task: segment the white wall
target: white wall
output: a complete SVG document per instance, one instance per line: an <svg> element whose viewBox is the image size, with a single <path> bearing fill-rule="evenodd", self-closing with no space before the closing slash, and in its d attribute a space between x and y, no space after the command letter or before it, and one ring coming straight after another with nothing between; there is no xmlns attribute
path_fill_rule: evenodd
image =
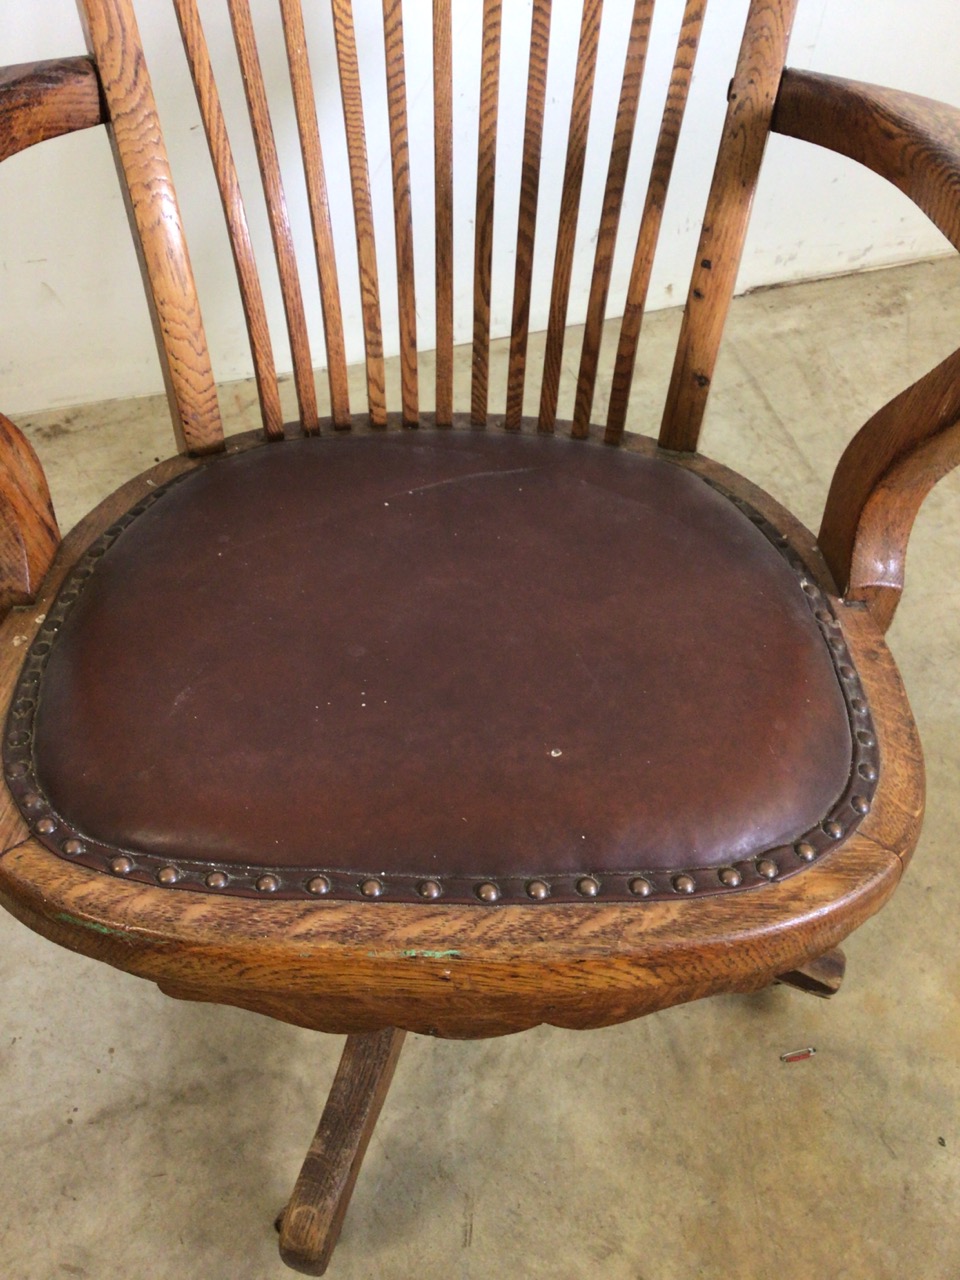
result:
<svg viewBox="0 0 960 1280"><path fill-rule="evenodd" d="M0 171L0 409L9 414L96 399L156 392L161 382L140 282L106 138L97 130L44 144L8 161ZM946 241L898 194L852 164L787 139L770 142L739 288L914 259L946 250ZM960 104L960 7L951 0L800 0L789 64L910 89ZM187 226L218 380L248 376L250 359L217 197L169 3L140 4L142 29ZM650 297L651 307L672 306L683 299L747 0L712 0ZM493 284L493 331L504 333L509 324L529 0L506 0L495 260L505 264ZM412 65L427 68L422 91L409 76L420 346L432 346L432 155L429 142L429 0L404 0ZM588 157L588 195L575 262L570 320L583 315L592 262L593 236L632 0L607 0L598 82L611 88L609 107L595 111ZM72 0L46 0L42 7L0 0L0 62L11 63L83 52L82 37ZM370 140L387 350L397 348L389 157L385 140ZM481 0L455 0L455 128L475 148L476 116L469 106L479 70L465 50L477 50ZM278 365L289 368L264 212L253 195L256 167L247 131L238 126L233 137L276 336ZM475 177L467 163L457 172L456 204L458 340L468 340L472 281L472 220ZM576 48L575 4L556 0L547 117L564 118ZM648 98L666 85L682 0L660 0L644 92ZM361 60L372 74L369 110L382 115L382 41L377 3L368 16L356 0ZM623 223L635 235L656 128L654 120L637 136ZM282 155L295 167L296 141L280 49L263 53L267 76L283 96L274 120ZM328 176L345 160L337 92L329 75L319 88ZM546 152L541 192L541 249L557 216L564 146ZM343 273L349 358L362 359L358 290L351 270ZM348 258L353 251L348 184L332 182L336 240ZM297 238L309 263L311 241L302 183L291 178L287 193ZM324 4L307 5L316 71L332 38ZM323 364L322 323L310 267L303 273L315 363ZM538 256L532 328L544 328L551 261L545 252ZM229 33L223 0L200 4L212 43ZM609 309L615 315L622 302L632 247L627 243L619 254ZM234 64L226 57L219 70L228 107L241 108L242 92ZM276 8L276 0L255 0L254 11L262 27Z"/></svg>

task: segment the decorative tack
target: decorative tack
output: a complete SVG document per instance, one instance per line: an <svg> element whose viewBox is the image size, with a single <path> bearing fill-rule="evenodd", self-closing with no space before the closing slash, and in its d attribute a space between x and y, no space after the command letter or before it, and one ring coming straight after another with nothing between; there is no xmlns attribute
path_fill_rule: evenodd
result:
<svg viewBox="0 0 960 1280"><path fill-rule="evenodd" d="M416 889L421 898L428 900L437 900L442 894L442 886L438 881L430 879L421 882Z"/></svg>
<svg viewBox="0 0 960 1280"><path fill-rule="evenodd" d="M854 795L851 799L851 807L859 814L864 815L870 811L870 802L866 797L859 795Z"/></svg>
<svg viewBox="0 0 960 1280"><path fill-rule="evenodd" d="M694 877L690 874L684 873L674 877L672 881L673 888L677 893L686 894L691 894L695 891L696 885Z"/></svg>
<svg viewBox="0 0 960 1280"><path fill-rule="evenodd" d="M820 623L828 624L834 621L832 614L826 609L817 609L814 615Z"/></svg>
<svg viewBox="0 0 960 1280"><path fill-rule="evenodd" d="M831 638L829 642L831 648L838 656L844 654L846 648L846 644L842 637L837 636Z"/></svg>
<svg viewBox="0 0 960 1280"><path fill-rule="evenodd" d="M40 796L34 792L29 792L22 798L22 805L27 808L33 809L42 806L42 800Z"/></svg>
<svg viewBox="0 0 960 1280"><path fill-rule="evenodd" d="M111 859L110 866L111 870L117 875L126 876L133 870L134 866L132 859L125 855L120 855Z"/></svg>
<svg viewBox="0 0 960 1280"><path fill-rule="evenodd" d="M36 825L36 830L40 833L46 835L51 835L57 830L57 824L55 820L48 815L39 819Z"/></svg>
<svg viewBox="0 0 960 1280"><path fill-rule="evenodd" d="M600 890L600 885L597 879L591 876L586 876L581 878L577 881L576 888L577 892L582 896L588 898L596 898Z"/></svg>
<svg viewBox="0 0 960 1280"><path fill-rule="evenodd" d="M229 883L228 877L223 871L213 871L208 874L205 879L205 884L210 888L216 890L223 890Z"/></svg>
<svg viewBox="0 0 960 1280"><path fill-rule="evenodd" d="M843 827L837 822L833 820L828 820L822 823L822 828L827 835L833 840L837 840L841 839L844 833Z"/></svg>
<svg viewBox="0 0 960 1280"><path fill-rule="evenodd" d="M631 893L635 896L643 898L649 897L653 892L653 887L649 881L642 877L635 877L629 881L628 887Z"/></svg>
<svg viewBox="0 0 960 1280"><path fill-rule="evenodd" d="M721 883L727 887L734 888L740 885L742 881L742 875L735 867L726 867L719 870L718 877Z"/></svg>
<svg viewBox="0 0 960 1280"><path fill-rule="evenodd" d="M873 734L866 730L859 730L856 735L858 742L865 747L873 747L875 744L875 738Z"/></svg>
<svg viewBox="0 0 960 1280"><path fill-rule="evenodd" d="M476 886L475 892L477 897L482 901L486 903L494 903L500 899L500 890L498 886L491 882L483 882Z"/></svg>
<svg viewBox="0 0 960 1280"><path fill-rule="evenodd" d="M82 855L85 851L85 847L82 841L76 838L69 838L62 843L62 849L65 854L72 857Z"/></svg>
<svg viewBox="0 0 960 1280"><path fill-rule="evenodd" d="M329 879L325 876L317 876L310 879L306 885L308 892L316 896L324 896L330 892L331 886Z"/></svg>
<svg viewBox="0 0 960 1280"><path fill-rule="evenodd" d="M550 887L548 883L540 879L535 879L528 882L526 886L526 892L529 897L536 901L542 901L548 898L550 894Z"/></svg>
<svg viewBox="0 0 960 1280"><path fill-rule="evenodd" d="M842 665L837 669L841 678L848 681L856 679L856 673L853 668L847 665Z"/></svg>
<svg viewBox="0 0 960 1280"><path fill-rule="evenodd" d="M815 846L808 841L801 841L795 845L795 851L798 857L807 862L814 860L817 852Z"/></svg>
<svg viewBox="0 0 960 1280"><path fill-rule="evenodd" d="M759 875L768 880L773 880L779 875L779 866L773 859L766 858L760 860L757 864L757 871Z"/></svg>
<svg viewBox="0 0 960 1280"><path fill-rule="evenodd" d="M272 893L277 891L280 886L280 882L277 876L270 874L266 874L258 878L256 885L258 891L264 893Z"/></svg>
<svg viewBox="0 0 960 1280"><path fill-rule="evenodd" d="M380 880L371 877L363 881L360 886L360 891L363 896L373 899L380 897L383 892L383 886Z"/></svg>
<svg viewBox="0 0 960 1280"><path fill-rule="evenodd" d="M156 879L162 885L167 886L171 886L177 883L180 878L180 874L177 868L168 864L162 868L157 872Z"/></svg>
<svg viewBox="0 0 960 1280"><path fill-rule="evenodd" d="M867 707L866 702L861 698L857 697L851 699L850 705L852 709L856 714L861 715L867 713Z"/></svg>
<svg viewBox="0 0 960 1280"><path fill-rule="evenodd" d="M810 596L815 596L820 593L818 587L813 583L807 580L803 580L800 585L805 593Z"/></svg>
<svg viewBox="0 0 960 1280"><path fill-rule="evenodd" d="M11 763L7 769L8 778L21 778L27 773L27 767L25 763L21 761Z"/></svg>
<svg viewBox="0 0 960 1280"><path fill-rule="evenodd" d="M872 782L877 779L878 773L877 768L871 763L865 762L858 765L858 774L866 780Z"/></svg>

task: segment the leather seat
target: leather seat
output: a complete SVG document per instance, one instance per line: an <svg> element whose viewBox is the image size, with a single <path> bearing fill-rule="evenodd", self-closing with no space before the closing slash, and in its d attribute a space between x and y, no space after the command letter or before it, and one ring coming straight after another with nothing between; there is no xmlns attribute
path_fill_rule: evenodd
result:
<svg viewBox="0 0 960 1280"><path fill-rule="evenodd" d="M112 527L65 583L54 641L40 648L31 776L14 780L24 804L50 808L44 838L57 852L115 875L226 894L508 901L731 891L762 880L765 856L788 850L782 871L803 869L805 847L826 847L859 819L870 768L854 769L870 735L856 736L855 706L865 715L856 674L837 657L833 615L775 531L691 472L662 459L584 442L483 433L418 432L376 437L299 438L219 458L154 494L145 509Z"/></svg>

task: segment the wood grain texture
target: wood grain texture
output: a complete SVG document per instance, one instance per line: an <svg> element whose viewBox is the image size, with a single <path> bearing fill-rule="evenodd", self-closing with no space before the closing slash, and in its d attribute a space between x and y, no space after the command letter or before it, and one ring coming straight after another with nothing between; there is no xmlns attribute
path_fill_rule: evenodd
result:
<svg viewBox="0 0 960 1280"><path fill-rule="evenodd" d="M527 93L519 203L515 272L506 406L504 424L508 430L519 430L522 419L536 226L546 87L547 62L552 6L552 0L534 0L528 67Z"/></svg>
<svg viewBox="0 0 960 1280"><path fill-rule="evenodd" d="M435 216L436 328L436 422L442 426L451 426L453 418L453 357L454 335L453 257L454 251L453 224L453 124L452 115L453 85L450 0L433 0L434 176Z"/></svg>
<svg viewBox="0 0 960 1280"><path fill-rule="evenodd" d="M153 93L131 0L78 0L88 46L96 62L109 118L108 128L140 260L177 442L180 449L199 454L223 449L223 430L196 287Z"/></svg>
<svg viewBox="0 0 960 1280"><path fill-rule="evenodd" d="M605 434L606 443L618 444L624 432L638 344L649 285L668 191L687 102L706 9L706 0L686 0L667 97L665 103L645 200L625 302L611 386Z"/></svg>
<svg viewBox="0 0 960 1280"><path fill-rule="evenodd" d="M0 67L0 161L42 141L104 123L107 119L101 103L99 81L94 63L88 57L73 57Z"/></svg>
<svg viewBox="0 0 960 1280"><path fill-rule="evenodd" d="M411 201L402 8L401 0L383 0L383 13L393 193L398 294L402 415L407 426L416 426L419 415L417 340L413 229Z"/></svg>
<svg viewBox="0 0 960 1280"><path fill-rule="evenodd" d="M908 538L921 503L938 479L960 463L960 351L956 352L880 409L852 439L840 459L831 483L819 534L823 552L837 582L848 598L867 602L884 631L892 619L903 588Z"/></svg>
<svg viewBox="0 0 960 1280"><path fill-rule="evenodd" d="M501 29L501 0L484 0L478 140L477 181L475 221L473 345L471 395L471 418L475 426L484 426L487 420L490 325L490 302L498 112Z"/></svg>
<svg viewBox="0 0 960 1280"><path fill-rule="evenodd" d="M206 40L195 0L174 0L174 5L191 73L228 230L251 349L258 395L265 432L271 439L283 436L283 418L269 328L238 177Z"/></svg>
<svg viewBox="0 0 960 1280"><path fill-rule="evenodd" d="M599 0L584 0L559 218L538 420L538 431L550 433L555 430L565 330L587 140L589 129L603 2Z"/></svg>
<svg viewBox="0 0 960 1280"><path fill-rule="evenodd" d="M317 1276L324 1274L334 1251L362 1162L388 1091L406 1034L391 1028L379 1032L348 1036L326 1106L289 1202L281 1217L280 1252L285 1263L301 1273Z"/></svg>
<svg viewBox="0 0 960 1280"><path fill-rule="evenodd" d="M0 413L0 618L13 606L26 604L34 598L49 568L61 540L44 472L35 451L17 427Z"/></svg>
<svg viewBox="0 0 960 1280"><path fill-rule="evenodd" d="M734 289L759 171L781 76L797 0L755 0L750 8L735 72L729 91L727 112L699 243L659 438L662 447L679 451L696 450L722 333Z"/></svg>
<svg viewBox="0 0 960 1280"><path fill-rule="evenodd" d="M502 1034L545 1022L570 1027L602 1026L717 992L756 990L835 946L890 896L917 839L923 805L923 759L899 678L879 631L865 608L838 604L841 625L870 698L884 766L873 806L856 835L801 874L742 894L642 904L552 904L506 907L243 901L135 885L69 864L32 842L4 790L0 821L6 852L0 859L0 901L24 922L53 940L155 981L172 996L234 1004L315 1029L352 1032L395 1027L456 1037ZM156 467L99 508L65 542L33 611L14 610L0 629L0 686L8 700L23 651L66 569L98 532L139 496L189 459ZM828 591L832 583L819 563L813 538L770 499L723 468L698 456L685 459L691 470L714 477L775 520ZM630 436L624 447L653 453L653 443ZM251 440L236 440L229 448L252 448Z"/></svg>
<svg viewBox="0 0 960 1280"><path fill-rule="evenodd" d="M267 208L268 217L280 281L285 317L293 363L293 374L303 432L311 435L318 430L318 413L311 355L298 268L275 141L250 8L248 0L228 0L228 4Z"/></svg>
<svg viewBox="0 0 960 1280"><path fill-rule="evenodd" d="M827 148L861 163L895 185L921 208L953 245L960 250L960 109L913 94L815 73L788 69L784 73L771 124L773 131Z"/></svg>
<svg viewBox="0 0 960 1280"><path fill-rule="evenodd" d="M332 0L337 57L353 199L365 347L368 403L371 422L380 428L386 424L384 365L378 272L363 111L351 0Z"/></svg>
<svg viewBox="0 0 960 1280"><path fill-rule="evenodd" d="M311 74L303 16L300 0L280 0L288 64L300 136L300 144L309 205L324 325L329 390L333 423L337 429L346 429L350 423L350 410L344 335L338 274L313 82Z"/></svg>
<svg viewBox="0 0 960 1280"><path fill-rule="evenodd" d="M598 232L576 391L572 434L578 438L586 438L589 434L601 341L614 254L636 121L653 13L653 0L635 0Z"/></svg>

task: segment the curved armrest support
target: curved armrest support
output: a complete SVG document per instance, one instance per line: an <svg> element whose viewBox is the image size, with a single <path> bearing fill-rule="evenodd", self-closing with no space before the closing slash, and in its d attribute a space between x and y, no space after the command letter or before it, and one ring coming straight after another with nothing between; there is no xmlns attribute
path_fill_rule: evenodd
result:
<svg viewBox="0 0 960 1280"><path fill-rule="evenodd" d="M821 550L845 597L866 603L883 630L890 624L902 592L907 543L918 508L937 480L960 463L960 350L881 408L853 438L840 460L831 484L820 532ZM785 70L772 123L774 131L825 147L853 159L890 181L914 201L956 248L960 249L960 110L923 97L814 73Z"/></svg>
<svg viewBox="0 0 960 1280"><path fill-rule="evenodd" d="M41 141L105 122L106 116L102 103L98 76L92 59L85 57L70 58L23 64L0 68L0 161Z"/></svg>
<svg viewBox="0 0 960 1280"><path fill-rule="evenodd" d="M29 603L34 597L51 563L61 540L45 476L37 455L22 433L4 415L0 414L0 619L14 606Z"/></svg>

